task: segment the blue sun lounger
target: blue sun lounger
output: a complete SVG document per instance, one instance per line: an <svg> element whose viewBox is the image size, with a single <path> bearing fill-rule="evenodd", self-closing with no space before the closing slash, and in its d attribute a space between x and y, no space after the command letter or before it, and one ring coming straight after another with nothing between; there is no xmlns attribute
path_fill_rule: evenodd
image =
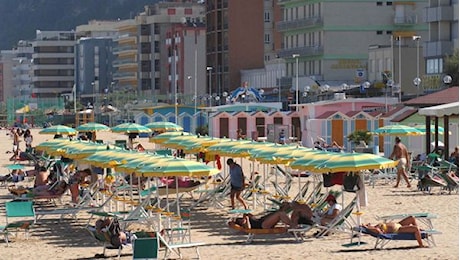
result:
<svg viewBox="0 0 460 260"><path fill-rule="evenodd" d="M397 240L416 240L415 235L411 233L400 233L380 234L376 234L370 231L366 228L362 226L358 227L355 227L353 231L369 235L377 239L374 248L377 249L377 248L381 249L389 243L389 242ZM441 234L441 232L434 230L421 230L422 241L423 239L430 246L434 246L435 244L433 236L435 234Z"/></svg>

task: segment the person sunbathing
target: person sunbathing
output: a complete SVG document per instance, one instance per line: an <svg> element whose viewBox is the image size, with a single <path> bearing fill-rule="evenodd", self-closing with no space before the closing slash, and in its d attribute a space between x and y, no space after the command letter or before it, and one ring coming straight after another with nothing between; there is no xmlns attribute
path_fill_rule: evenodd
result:
<svg viewBox="0 0 460 260"><path fill-rule="evenodd" d="M287 225L291 226L291 220L285 211L289 208L289 203L283 203L279 210L268 214L258 218L253 215L249 213L247 214L243 214L243 217L237 218L232 222L247 229L270 229L275 227L280 221Z"/></svg>
<svg viewBox="0 0 460 260"><path fill-rule="evenodd" d="M291 218L291 225L292 227L296 227L300 224L312 225L315 223L312 221L313 213L310 207L306 204L301 204L295 201L294 201L290 203L290 208L292 209Z"/></svg>
<svg viewBox="0 0 460 260"><path fill-rule="evenodd" d="M52 185L43 185L32 189L31 193L33 197L41 197L58 196L64 194L68 187L68 184L64 181L59 181L59 183Z"/></svg>
<svg viewBox="0 0 460 260"><path fill-rule="evenodd" d="M50 172L44 167L40 166L38 170L38 172L35 177L34 187L38 187L40 186L47 185L49 180Z"/></svg>
<svg viewBox="0 0 460 260"><path fill-rule="evenodd" d="M78 199L80 194L80 185L85 183L87 178L87 177L91 176L91 172L92 173L90 169L86 169L82 171L78 171L70 177L69 183L70 185L70 189L72 200L71 198L72 203L78 203Z"/></svg>
<svg viewBox="0 0 460 260"><path fill-rule="evenodd" d="M392 222L380 223L376 225L366 224L363 225L368 231L374 234L386 234L399 233L399 234L403 233L414 234L415 237L420 247L427 247L423 243L421 233L419 228L417 225L416 220L413 216L409 216L398 222Z"/></svg>

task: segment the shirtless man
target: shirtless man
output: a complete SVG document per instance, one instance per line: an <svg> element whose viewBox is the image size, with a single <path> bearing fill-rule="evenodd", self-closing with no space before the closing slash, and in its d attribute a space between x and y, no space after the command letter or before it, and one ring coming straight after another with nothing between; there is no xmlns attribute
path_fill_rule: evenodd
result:
<svg viewBox="0 0 460 260"><path fill-rule="evenodd" d="M40 167L37 174L36 173L34 187L38 187L43 185L47 185L48 183L48 178L50 174L48 170L44 167Z"/></svg>
<svg viewBox="0 0 460 260"><path fill-rule="evenodd" d="M10 160L16 160L18 158L19 154L19 145L20 139L19 141L20 135L20 130L19 128L11 130L11 134L13 135L13 154Z"/></svg>
<svg viewBox="0 0 460 260"><path fill-rule="evenodd" d="M393 150L393 151L389 157L390 159L395 160L399 160L399 162L397 166L397 174L396 183L394 187L394 189L398 187L402 176L406 182L408 188L412 188L409 182L406 170L408 168L410 160L408 151L405 145L401 143L401 139L397 136L395 139L395 144Z"/></svg>

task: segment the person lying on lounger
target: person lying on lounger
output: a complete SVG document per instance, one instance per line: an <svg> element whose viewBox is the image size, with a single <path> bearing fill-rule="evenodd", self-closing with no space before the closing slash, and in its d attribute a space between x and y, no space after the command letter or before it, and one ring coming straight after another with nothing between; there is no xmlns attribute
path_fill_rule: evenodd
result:
<svg viewBox="0 0 460 260"><path fill-rule="evenodd" d="M401 233L405 233L414 234L415 237L420 247L427 247L423 245L421 233L419 228L417 225L416 220L413 216L409 216L398 222L392 222L380 223L376 225L367 224L363 225L370 232L376 234L384 234Z"/></svg>
<svg viewBox="0 0 460 260"><path fill-rule="evenodd" d="M243 214L243 217L237 218L234 221L234 223L247 229L270 229L275 227L280 221L287 225L291 226L291 220L285 211L289 208L289 203L283 203L278 211L273 212L258 218L251 214Z"/></svg>
<svg viewBox="0 0 460 260"><path fill-rule="evenodd" d="M337 217L342 209L342 207L341 205L337 203L335 196L334 196L331 194L330 193L326 199L326 203L327 202L329 206L327 211L321 216L321 218L320 222L323 226L328 224Z"/></svg>
<svg viewBox="0 0 460 260"><path fill-rule="evenodd" d="M291 225L293 228L298 226L300 224L313 225L314 223L312 220L313 214L311 208L306 204L301 204L295 201L294 201L290 203L290 208L292 209L291 218Z"/></svg>
<svg viewBox="0 0 460 260"><path fill-rule="evenodd" d="M64 181L59 181L59 182L53 185L44 185L33 188L31 192L32 196L42 197L53 196L58 196L64 194L68 187L68 184Z"/></svg>

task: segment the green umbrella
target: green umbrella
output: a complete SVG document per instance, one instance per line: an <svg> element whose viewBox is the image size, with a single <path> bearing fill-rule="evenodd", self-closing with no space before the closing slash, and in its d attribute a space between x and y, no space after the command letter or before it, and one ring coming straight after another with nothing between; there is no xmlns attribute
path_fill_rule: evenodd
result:
<svg viewBox="0 0 460 260"><path fill-rule="evenodd" d="M172 138L180 136L189 136L193 134L186 132L166 132L157 135L151 138L150 138L149 142L160 144L167 141Z"/></svg>
<svg viewBox="0 0 460 260"><path fill-rule="evenodd" d="M122 124L115 126L111 128L112 132L119 133L128 133L126 134L135 133L137 134L142 133L151 133L152 131L148 128L139 124L135 123L122 123Z"/></svg>
<svg viewBox="0 0 460 260"><path fill-rule="evenodd" d="M146 177L155 177L190 176L195 176L199 177L204 176L210 176L218 173L219 170L199 162L193 161L177 158L172 158L170 159L166 159L154 164L149 164L142 166L136 170L136 174Z"/></svg>
<svg viewBox="0 0 460 260"><path fill-rule="evenodd" d="M292 169L307 171L311 171L312 170L318 165L324 162L333 156L337 155L339 153L317 150L319 151L314 151L307 153L304 157L296 159L289 165Z"/></svg>
<svg viewBox="0 0 460 260"><path fill-rule="evenodd" d="M373 169L377 169L394 168L399 162L378 155L366 153L336 153L338 154L329 158L329 159L318 165L312 171L320 173L329 172L353 172L363 170Z"/></svg>
<svg viewBox="0 0 460 260"><path fill-rule="evenodd" d="M76 128L77 131L80 132L93 132L100 131L109 130L111 129L107 126L103 124L93 122L89 122L81 125Z"/></svg>
<svg viewBox="0 0 460 260"><path fill-rule="evenodd" d="M39 134L43 134L60 135L73 135L77 134L77 131L74 129L73 128L62 125L55 125L46 128L40 131Z"/></svg>
<svg viewBox="0 0 460 260"><path fill-rule="evenodd" d="M181 126L171 122L153 122L145 125L145 126L153 131L165 132L176 131L183 131L183 127L181 127Z"/></svg>
<svg viewBox="0 0 460 260"><path fill-rule="evenodd" d="M409 126L396 124L394 125L389 125L382 127L379 128L374 131L373 130L373 134L378 135L399 135L403 136L408 135L421 135L425 134L416 128Z"/></svg>

